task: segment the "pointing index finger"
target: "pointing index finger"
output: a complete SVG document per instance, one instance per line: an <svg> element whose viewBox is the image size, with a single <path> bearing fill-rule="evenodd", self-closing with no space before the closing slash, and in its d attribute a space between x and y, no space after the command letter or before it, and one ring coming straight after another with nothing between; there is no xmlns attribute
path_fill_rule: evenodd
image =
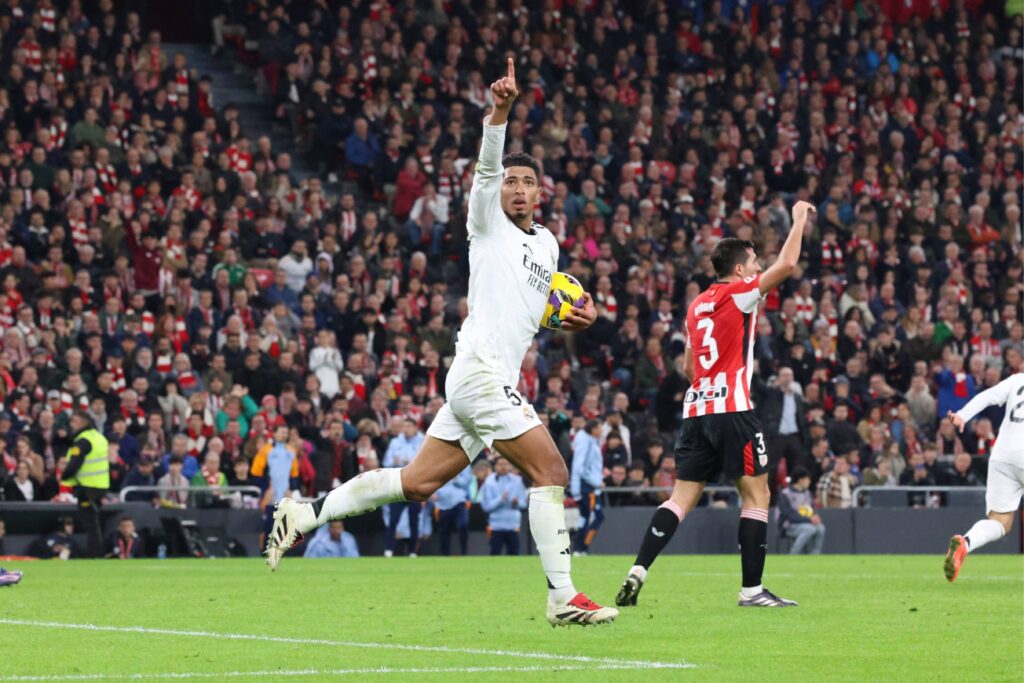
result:
<svg viewBox="0 0 1024 683"><path fill-rule="evenodd" d="M515 77L515 73L514 62L513 58L509 57L507 61L508 63L508 77L514 81Z"/></svg>

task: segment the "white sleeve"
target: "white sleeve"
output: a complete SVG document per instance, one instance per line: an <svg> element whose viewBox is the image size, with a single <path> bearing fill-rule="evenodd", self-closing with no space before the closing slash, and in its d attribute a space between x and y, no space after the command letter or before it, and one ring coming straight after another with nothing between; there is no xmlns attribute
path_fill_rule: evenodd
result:
<svg viewBox="0 0 1024 683"><path fill-rule="evenodd" d="M978 394L956 413L960 417L966 422L971 420L979 413L989 406L1006 404L1014 384L1020 381L1019 377L1013 376ZM938 417L943 420L943 415Z"/></svg>
<svg viewBox="0 0 1024 683"><path fill-rule="evenodd" d="M733 285L734 290L731 295L736 306L744 313L751 313L755 311L758 305L764 297L761 294L759 288L760 274L747 278Z"/></svg>
<svg viewBox="0 0 1024 683"><path fill-rule="evenodd" d="M490 218L498 202L503 172L502 159L507 124L493 126L485 121L483 128L483 137L470 195L467 225L467 231L472 236L484 235L489 229Z"/></svg>

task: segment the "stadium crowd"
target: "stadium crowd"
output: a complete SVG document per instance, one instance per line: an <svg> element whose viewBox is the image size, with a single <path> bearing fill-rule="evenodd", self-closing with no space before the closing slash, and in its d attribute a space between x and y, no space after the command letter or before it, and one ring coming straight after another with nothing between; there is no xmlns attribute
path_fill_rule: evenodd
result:
<svg viewBox="0 0 1024 683"><path fill-rule="evenodd" d="M600 316L592 329L573 337L543 331L523 364L518 391L535 405L568 460L575 434L596 419L609 486L672 486L672 440L687 385L682 366L686 305L714 279L709 252L723 235L755 239L769 263L789 225L788 208L797 198L814 201L819 213L805 235L803 267L762 305L756 333L754 393L780 483L798 466L808 470L819 505L847 506L858 484L979 484L1001 412L992 411L961 435L939 418L1022 366L1022 17L981 2L600 2L418 3L222 1L212 32L222 57L257 64L260 81L295 145L274 149L268 131L242 130L236 105L214 101L215 85L112 1L7 1L0 5L0 497L7 500L61 501L73 410L85 411L110 441L111 492L128 485L211 486L265 482L267 452L281 443L297 456L292 485L311 496L382 462L392 440L408 429L422 434L444 399L445 373L467 305L465 210L489 87L507 55L515 57L522 93L508 125L509 151L528 151L541 161L543 200L535 216L563 245L561 269L576 275L594 295ZM290 169L294 153L317 163L323 176L300 181ZM651 503L657 493L610 493L610 505ZM169 490L158 497L164 506L186 504L185 493Z"/></svg>

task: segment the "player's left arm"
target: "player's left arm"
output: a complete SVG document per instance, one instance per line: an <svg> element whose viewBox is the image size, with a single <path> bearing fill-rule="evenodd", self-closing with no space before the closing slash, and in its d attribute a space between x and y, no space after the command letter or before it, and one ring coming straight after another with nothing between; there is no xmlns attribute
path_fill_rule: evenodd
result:
<svg viewBox="0 0 1024 683"><path fill-rule="evenodd" d="M775 263L760 275L759 289L762 296L774 289L790 277L798 265L802 244L804 228L810 214L815 212L815 208L811 203L804 201L798 201L792 208L793 223L789 234L783 246Z"/></svg>
<svg viewBox="0 0 1024 683"><path fill-rule="evenodd" d="M995 405L1003 405L1008 401L1014 378L1011 377L978 394L957 412L948 411L947 419L957 427L959 432L963 432L966 424L985 408Z"/></svg>
<svg viewBox="0 0 1024 683"><path fill-rule="evenodd" d="M561 329L571 332L577 332L587 328L595 322L597 317L597 313L591 296L588 292L584 292L583 297L584 303L582 308L573 308L565 317L561 325Z"/></svg>

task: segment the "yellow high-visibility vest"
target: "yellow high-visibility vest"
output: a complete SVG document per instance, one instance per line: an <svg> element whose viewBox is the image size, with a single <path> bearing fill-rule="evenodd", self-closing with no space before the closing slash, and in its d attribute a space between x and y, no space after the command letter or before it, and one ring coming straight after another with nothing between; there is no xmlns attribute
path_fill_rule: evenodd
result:
<svg viewBox="0 0 1024 683"><path fill-rule="evenodd" d="M107 490L110 486L108 451L108 440L95 429L87 429L79 434L75 440L84 439L89 443L90 449L77 473L70 479L63 481L64 485L88 487ZM69 459L77 454L77 446L73 445L68 451Z"/></svg>

